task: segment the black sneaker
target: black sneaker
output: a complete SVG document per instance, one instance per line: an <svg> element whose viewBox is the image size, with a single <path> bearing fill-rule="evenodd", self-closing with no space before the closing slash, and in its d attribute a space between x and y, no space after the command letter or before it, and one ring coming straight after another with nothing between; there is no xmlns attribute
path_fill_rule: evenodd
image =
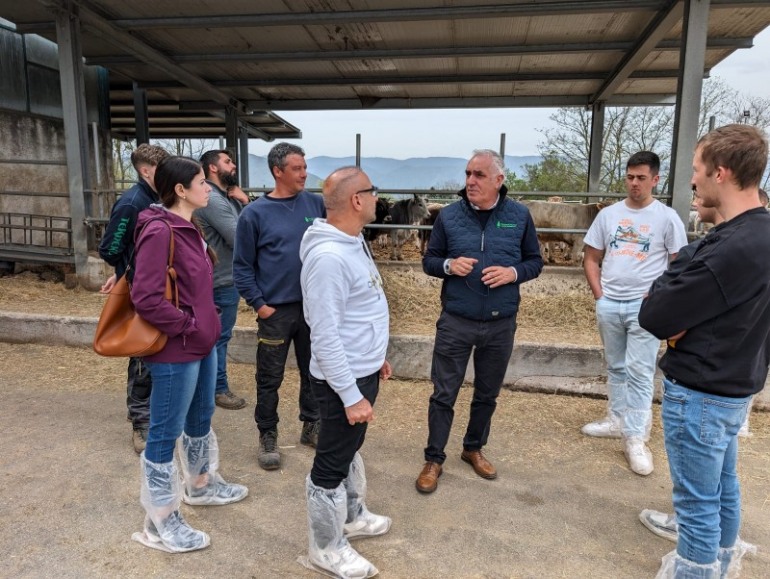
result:
<svg viewBox="0 0 770 579"><path fill-rule="evenodd" d="M258 464L262 468L266 470L274 470L280 468L281 460L277 445L277 429L273 429L260 434L259 439Z"/></svg>
<svg viewBox="0 0 770 579"><path fill-rule="evenodd" d="M300 442L305 445L315 448L317 447L318 440L320 429L320 420L316 421L305 421L302 428Z"/></svg>

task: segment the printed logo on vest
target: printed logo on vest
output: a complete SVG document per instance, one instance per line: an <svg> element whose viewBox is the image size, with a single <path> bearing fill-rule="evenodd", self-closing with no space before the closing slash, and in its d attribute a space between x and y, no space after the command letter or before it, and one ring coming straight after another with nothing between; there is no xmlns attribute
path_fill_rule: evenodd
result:
<svg viewBox="0 0 770 579"><path fill-rule="evenodd" d="M314 221L315 217L304 217L304 222L307 223L311 223Z"/></svg>
<svg viewBox="0 0 770 579"><path fill-rule="evenodd" d="M498 220L496 223L496 227L499 228L516 228L518 224L514 223L506 223Z"/></svg>

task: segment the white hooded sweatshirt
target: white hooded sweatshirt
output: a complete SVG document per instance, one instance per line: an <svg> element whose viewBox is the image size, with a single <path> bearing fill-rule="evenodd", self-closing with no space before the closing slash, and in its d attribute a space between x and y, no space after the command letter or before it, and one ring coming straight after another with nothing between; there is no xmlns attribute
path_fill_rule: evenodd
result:
<svg viewBox="0 0 770 579"><path fill-rule="evenodd" d="M319 218L306 230L300 246L300 257L302 261L301 283L305 318L311 330L311 349L310 374L317 379L325 380L340 397L346 408L363 399L355 379L366 377L380 370L385 360L389 338L389 317L387 301L382 286L382 280L361 234L354 237L327 223L326 219Z"/></svg>

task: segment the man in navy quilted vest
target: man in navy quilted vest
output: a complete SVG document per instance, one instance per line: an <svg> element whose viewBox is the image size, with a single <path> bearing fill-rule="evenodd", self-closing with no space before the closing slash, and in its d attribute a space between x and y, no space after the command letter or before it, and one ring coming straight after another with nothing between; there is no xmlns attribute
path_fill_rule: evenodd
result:
<svg viewBox="0 0 770 579"><path fill-rule="evenodd" d="M423 259L423 270L429 275L443 279L441 295L442 309L437 325L431 373L434 390L429 403L429 437L424 453L426 462L416 482L417 491L429 494L436 490L446 456L445 451L454 415L453 408L465 375L470 355L474 353L474 388L469 421L464 438L461 459L470 464L476 474L485 479L497 478L496 469L482 453L490 432L491 421L512 351L520 298L519 285L538 276L543 266L534 222L527 208L506 196L504 162L499 154L491 150L476 150L466 166L466 187L458 193L461 199L443 208L436 219L428 248Z"/></svg>

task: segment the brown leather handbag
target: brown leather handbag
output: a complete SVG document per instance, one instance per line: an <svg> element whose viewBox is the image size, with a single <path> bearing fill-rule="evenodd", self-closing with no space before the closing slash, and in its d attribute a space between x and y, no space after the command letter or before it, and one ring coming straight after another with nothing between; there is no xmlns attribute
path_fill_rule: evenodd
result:
<svg viewBox="0 0 770 579"><path fill-rule="evenodd" d="M94 337L93 346L95 352L100 355L114 357L138 357L149 356L160 351L165 347L168 337L137 314L130 297L129 272L127 268L126 273L118 280L108 296L101 313ZM171 301L173 297L176 307L179 307L178 289L176 285L176 273L173 267L174 247L174 231L169 225L170 239L166 281L165 298ZM148 225L150 220L142 229Z"/></svg>

